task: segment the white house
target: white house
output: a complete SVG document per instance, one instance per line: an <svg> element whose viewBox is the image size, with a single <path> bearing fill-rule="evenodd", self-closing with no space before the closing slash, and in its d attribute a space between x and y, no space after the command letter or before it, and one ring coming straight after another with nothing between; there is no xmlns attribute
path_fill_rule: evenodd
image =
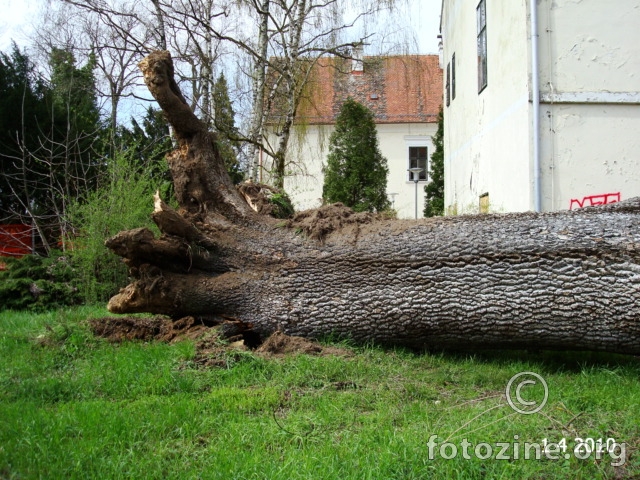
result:
<svg viewBox="0 0 640 480"><path fill-rule="evenodd" d="M319 58L309 81L309 95L299 109L294 132L288 146L287 157L290 163L285 180L285 189L292 199L298 211L321 206L323 179L322 168L328 153L329 138L342 105L348 97L366 105L374 113L381 153L387 158L389 170L387 189L390 199L400 218L414 218L416 205L415 200L416 186L408 169L416 166L422 168L417 188L417 202L418 216L422 217L424 202L424 186L428 180L428 162L433 151L432 136L436 133L438 112L442 102L442 72L437 55L414 55L406 56L365 57L361 60L349 60L335 57ZM272 135L267 140L274 144L278 140ZM268 168L268 159L264 162Z"/></svg>
<svg viewBox="0 0 640 480"><path fill-rule="evenodd" d="M449 214L482 212L549 211L614 202L640 194L640 0L618 0L611 2L596 0L443 0L441 13L442 57L445 89L445 205Z"/></svg>

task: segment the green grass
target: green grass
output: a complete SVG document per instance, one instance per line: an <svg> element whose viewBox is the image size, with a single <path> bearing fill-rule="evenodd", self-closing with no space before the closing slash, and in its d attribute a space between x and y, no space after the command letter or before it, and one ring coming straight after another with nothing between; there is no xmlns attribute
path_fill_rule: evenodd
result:
<svg viewBox="0 0 640 480"><path fill-rule="evenodd" d="M415 353L399 349L359 347L351 358L292 356L282 359L264 359L246 353L229 369L200 369L191 362L195 353L193 341L174 344L134 342L114 344L92 337L84 319L108 314L103 309L85 307L42 314L0 312L0 478L31 479L106 478L303 479L460 479L640 478L640 362L639 358L598 354L551 352ZM625 464L614 468L611 457L528 460L520 459L503 460L475 458L473 446L468 449L471 459L462 458L463 442L491 444L496 456L499 442L541 442L544 437L553 443L564 437L572 450L575 437L609 438L626 443ZM524 371L538 372L549 385L549 401L538 414L518 415L506 404L504 392L511 376ZM440 447L446 440L456 446L460 454L450 461L440 457ZM429 458L428 440L438 434L433 460ZM540 396L531 386L522 390L525 397ZM513 446L505 453L514 457Z"/></svg>

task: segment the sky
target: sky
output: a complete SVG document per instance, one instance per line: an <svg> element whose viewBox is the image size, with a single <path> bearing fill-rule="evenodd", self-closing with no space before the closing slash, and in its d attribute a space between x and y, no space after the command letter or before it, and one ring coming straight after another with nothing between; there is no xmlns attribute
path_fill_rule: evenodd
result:
<svg viewBox="0 0 640 480"><path fill-rule="evenodd" d="M404 31L398 29L397 25L409 23L413 28L416 36L414 42L407 53L432 54L438 54L438 41L437 37L439 28L441 0L400 0L397 13L379 19L380 24L388 31L396 31L387 38L391 43L405 40ZM7 53L11 52L11 41L15 41L22 50L30 45L30 37L33 33L42 15L52 0L0 0L0 51ZM120 107L119 118L124 119L143 116L146 111L147 104L143 102L123 102ZM386 51L384 46L376 45L368 48L382 52ZM139 96L148 97L146 88L140 87ZM370 26L373 31L377 29L378 19ZM365 55L369 54L365 46Z"/></svg>
<svg viewBox="0 0 640 480"><path fill-rule="evenodd" d="M12 38L20 47L29 44L28 35L32 33L34 24L39 12L46 4L46 0L0 0L0 11L2 15L0 19L0 50L6 52L10 51Z"/></svg>
<svg viewBox="0 0 640 480"><path fill-rule="evenodd" d="M409 22L413 28L417 35L418 45L419 48L417 53L424 54L438 54L438 41L437 36L439 33L440 15L442 0L408 0L409 7L406 13L409 18Z"/></svg>
<svg viewBox="0 0 640 480"><path fill-rule="evenodd" d="M29 44L29 34L32 33L40 13L46 8L49 0L0 0L0 11L2 15L0 19L0 50L6 52L10 51L12 38L21 48ZM441 0L407 0L408 6L401 6L403 16L407 16L417 35L418 53L424 54L433 53L438 53L438 43L437 38L438 32Z"/></svg>

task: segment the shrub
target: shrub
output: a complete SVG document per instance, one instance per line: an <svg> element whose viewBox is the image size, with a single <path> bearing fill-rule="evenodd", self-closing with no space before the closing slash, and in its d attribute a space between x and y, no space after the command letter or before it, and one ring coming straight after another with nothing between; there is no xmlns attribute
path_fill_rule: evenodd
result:
<svg viewBox="0 0 640 480"><path fill-rule="evenodd" d="M286 219L292 216L295 212L293 204L289 196L283 191L279 193L275 193L269 198L269 202L273 205L273 209L271 215L276 218L282 219Z"/></svg>
<svg viewBox="0 0 640 480"><path fill-rule="evenodd" d="M158 189L164 197L170 189L170 184L158 172L158 165L148 165L141 169L139 163L132 158L130 152L126 151L118 154L109 167L108 172L99 188L71 205L69 211L71 223L75 232L75 237L72 241L74 247L71 253L73 262L77 269L81 295L87 303L105 302L127 283L128 270L121 259L107 249L104 244L106 240L121 231L139 227L146 227L157 232L157 229L151 220L150 214L153 208L153 193ZM163 169L168 168L163 159Z"/></svg>
<svg viewBox="0 0 640 480"><path fill-rule="evenodd" d="M10 309L15 310L34 310L39 311L79 304L82 300L79 290L76 272L69 261L69 257L65 256L60 252L54 251L50 257L43 257L35 255L28 255L21 258L9 258L1 260L6 264L6 269L0 272L0 310Z"/></svg>

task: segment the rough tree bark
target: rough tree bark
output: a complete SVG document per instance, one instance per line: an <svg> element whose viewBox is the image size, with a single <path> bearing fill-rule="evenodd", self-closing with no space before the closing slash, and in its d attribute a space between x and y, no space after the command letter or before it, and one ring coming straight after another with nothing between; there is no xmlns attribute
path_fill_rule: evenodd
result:
<svg viewBox="0 0 640 480"><path fill-rule="evenodd" d="M299 215L288 228L254 212L230 183L210 132L192 113L174 83L169 52L154 52L140 64L147 85L173 125L179 148L168 156L181 209L177 213L157 198L153 217L163 234L159 239L146 229L122 232L107 242L109 247L127 260L134 281L109 301L109 309L115 313L146 312L167 314L176 317L225 315L252 324L256 332L266 334L280 328L285 333L310 337L335 334L365 341L412 346L517 347L600 350L640 355L640 198L609 206L544 214L487 215L405 221L376 220L369 214L353 214L343 207L333 206Z"/></svg>

